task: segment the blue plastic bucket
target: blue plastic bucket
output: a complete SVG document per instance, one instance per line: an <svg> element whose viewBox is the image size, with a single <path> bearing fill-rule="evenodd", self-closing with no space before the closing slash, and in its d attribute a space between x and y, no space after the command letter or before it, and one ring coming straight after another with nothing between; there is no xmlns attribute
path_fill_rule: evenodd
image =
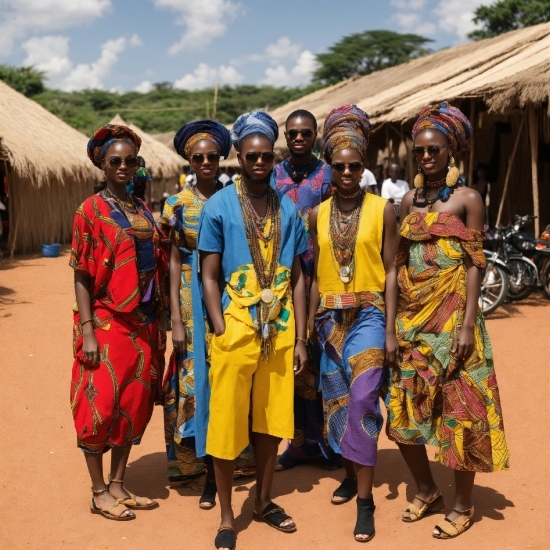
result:
<svg viewBox="0 0 550 550"><path fill-rule="evenodd" d="M43 243L42 248L42 255L45 257L58 257L60 253L61 248L61 244L59 243Z"/></svg>

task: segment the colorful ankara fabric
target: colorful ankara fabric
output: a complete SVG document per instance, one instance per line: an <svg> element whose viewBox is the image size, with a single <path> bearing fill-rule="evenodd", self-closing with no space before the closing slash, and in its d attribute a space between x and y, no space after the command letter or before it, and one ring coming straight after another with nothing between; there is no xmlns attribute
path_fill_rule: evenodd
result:
<svg viewBox="0 0 550 550"><path fill-rule="evenodd" d="M393 370L386 402L388 409L387 433L391 440L406 444L431 444L439 447L437 457L442 464L456 470L483 472L509 469L509 456L503 427L502 412L491 347L481 310L477 315L474 331L474 353L463 362L458 362L450 348L462 325L466 301L466 268L464 262L467 256L479 269L485 266L482 232L468 229L459 218L448 212L425 213L413 213L407 216L401 226L401 238L396 259L400 294L398 303L397 333L402 360L399 368Z"/></svg>
<svg viewBox="0 0 550 550"><path fill-rule="evenodd" d="M274 119L267 113L263 111L253 111L244 114L238 117L233 126L231 132L231 139L234 147L238 150L241 141L249 135L256 133L264 135L274 144L277 140L279 133L278 126Z"/></svg>
<svg viewBox="0 0 550 550"><path fill-rule="evenodd" d="M79 446L89 452L102 453L110 447L139 442L150 419L155 401L160 400L165 344L158 320L159 310L166 305L164 292L167 264L160 237L151 214L143 202L137 200L127 205L114 198L106 190L87 199L78 209L75 216L70 264L75 271L90 277L91 310L100 351L100 365L90 365L83 357L83 336L78 307L74 306L74 359L71 388L71 404Z"/></svg>
<svg viewBox="0 0 550 550"><path fill-rule="evenodd" d="M175 151L188 161L190 151L195 144L202 140L208 140L213 142L216 146L221 156L227 158L231 149L231 140L229 132L226 127L219 122L207 119L187 123L182 126L176 133L173 140Z"/></svg>
<svg viewBox="0 0 550 550"><path fill-rule="evenodd" d="M372 128L367 114L355 105L344 105L331 111L325 121L322 138L322 149L325 159L330 162L334 154L339 151L346 149L350 149L357 150L364 159L365 157L370 134Z"/></svg>
<svg viewBox="0 0 550 550"><path fill-rule="evenodd" d="M87 147L87 153L89 158L96 167L101 168L101 164L109 148L116 142L124 142L130 144L134 149L136 156L141 146L141 138L132 130L128 126L107 124L95 132L89 141Z"/></svg>
<svg viewBox="0 0 550 550"><path fill-rule="evenodd" d="M445 101L440 103L426 107L420 115L413 128L412 132L413 140L419 132L430 129L437 130L447 136L452 147L457 152L469 149L469 138L472 131L472 127L470 122L464 114L458 109L448 104L449 103Z"/></svg>
<svg viewBox="0 0 550 550"><path fill-rule="evenodd" d="M319 390L319 372L320 350L312 344L309 348L310 361L305 371L295 378L295 394L294 398L295 430L294 437L289 443L279 461L285 468L289 468L303 461L309 461L315 458L328 462L329 466L336 466L339 462L325 442L324 433L324 419L321 394ZM330 166L319 159L312 172L298 182L294 181L291 175L290 158L274 167L270 184L293 201L303 224L308 248L300 258L308 295L313 267L313 243L309 228L309 215L311 210L332 195L332 172Z"/></svg>
<svg viewBox="0 0 550 550"><path fill-rule="evenodd" d="M238 191L241 182L237 180L236 184L225 188L213 196L204 207L200 224L198 248L201 252L217 253L221 254L221 272L225 285L222 296L222 308L226 325L226 333L217 340L217 345L212 344L211 363L226 361L223 356L229 353L232 364L242 366L234 373L244 377L238 391L246 393L251 376L260 356L260 340L256 323L261 291L253 265L244 225ZM287 348L294 345L294 326L292 296L290 278L294 258L304 253L307 247L301 222L292 201L278 193L281 225L281 242L274 282L272 288L274 299L269 326L275 353L279 361L288 356ZM212 380L195 370L195 381L197 396L197 416L207 420L207 425L196 426L197 456L203 456L206 451L206 434L208 425L208 453L220 457L232 456L239 447L244 436L248 440L248 411L246 415L246 425L234 428L235 417L227 413L230 404L227 396L231 396L233 405L240 396L227 393L223 399L209 399ZM293 429L292 401L293 397L293 359L288 367L291 372L280 372L272 376L292 381L290 385L283 384L285 391L273 396L268 411L262 412L253 403L252 426L277 424L287 426L290 421L290 433L278 434L279 437L292 437ZM195 317L195 354L198 353L199 338L198 331L199 321ZM262 252L267 259L273 254L272 240L267 248L262 247ZM210 403L209 410L198 410L201 403ZM250 404L250 392L245 400L245 410ZM199 400L198 391L203 391L206 398ZM269 221L264 230L269 233ZM243 344L243 350L239 350L239 343ZM234 439L225 440L234 434ZM277 409L281 413L277 419ZM214 437L211 432L219 434Z"/></svg>

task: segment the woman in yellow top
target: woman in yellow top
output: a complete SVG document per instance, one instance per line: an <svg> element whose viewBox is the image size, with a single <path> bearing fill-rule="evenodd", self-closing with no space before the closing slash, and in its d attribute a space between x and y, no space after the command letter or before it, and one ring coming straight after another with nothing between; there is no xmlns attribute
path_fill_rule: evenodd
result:
<svg viewBox="0 0 550 550"><path fill-rule="evenodd" d="M310 228L314 243L315 262L310 305L310 333L317 336L323 348L321 363L321 380L329 443L334 451L342 454L346 469L346 479L333 495L332 502L338 504L349 501L357 492L357 519L354 535L358 542L368 542L374 535L374 504L372 495L373 477L377 454L377 442L383 423L379 402L379 393L384 381L384 365L395 361L397 346L395 323L397 288L394 263L396 242L396 221L393 206L374 194L366 194L360 187L369 135L371 128L367 114L354 105L345 105L330 112L325 122L323 137L324 156L331 165L336 194L311 211Z"/></svg>
<svg viewBox="0 0 550 550"><path fill-rule="evenodd" d="M472 125L460 110L444 102L428 107L422 112L413 129L413 152L419 165L414 190L405 195L401 204L401 239L396 260L399 290L397 330L401 360L398 368L394 369L386 402L388 409L388 437L397 442L418 487L418 493L403 515L403 522L419 521L426 513L443 508L443 498L432 476L425 448L426 444L439 446L437 457L441 463L455 470L455 498L452 512L432 531L435 538L450 538L458 536L470 526L473 516L472 489L476 472L488 472L508 469L508 452L504 435L501 407L491 347L478 301L480 288L480 270L486 265L483 250L484 205L478 191L458 185L458 171L454 165L453 154L467 148Z"/></svg>

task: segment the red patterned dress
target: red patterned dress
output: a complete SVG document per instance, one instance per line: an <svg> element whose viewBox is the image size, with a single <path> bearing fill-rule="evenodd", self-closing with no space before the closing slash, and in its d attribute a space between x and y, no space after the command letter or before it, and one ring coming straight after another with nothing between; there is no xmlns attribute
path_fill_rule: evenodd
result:
<svg viewBox="0 0 550 550"><path fill-rule="evenodd" d="M77 433L78 446L87 452L102 453L111 447L139 443L152 414L154 403L158 401L164 366L165 337L159 326L159 312L165 304L164 290L167 271L167 261L153 217L143 202L136 198L132 204L119 201L106 190L86 200L76 211L70 264L74 271L90 277L91 311L100 353L100 365L91 365L83 356L83 336L78 309L75 303L73 336L74 356L71 389L71 407Z"/></svg>

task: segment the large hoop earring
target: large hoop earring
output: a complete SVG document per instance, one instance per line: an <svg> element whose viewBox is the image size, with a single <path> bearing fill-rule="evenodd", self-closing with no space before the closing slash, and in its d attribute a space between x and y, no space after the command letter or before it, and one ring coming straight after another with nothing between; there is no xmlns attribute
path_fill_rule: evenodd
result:
<svg viewBox="0 0 550 550"><path fill-rule="evenodd" d="M425 179L424 174L419 165L418 167L418 171L414 178L414 187L417 189L422 189L424 186Z"/></svg>
<svg viewBox="0 0 550 550"><path fill-rule="evenodd" d="M451 188L457 184L459 177L459 171L457 167L456 169L454 158L450 156L448 167L448 171L446 177L446 185Z"/></svg>

